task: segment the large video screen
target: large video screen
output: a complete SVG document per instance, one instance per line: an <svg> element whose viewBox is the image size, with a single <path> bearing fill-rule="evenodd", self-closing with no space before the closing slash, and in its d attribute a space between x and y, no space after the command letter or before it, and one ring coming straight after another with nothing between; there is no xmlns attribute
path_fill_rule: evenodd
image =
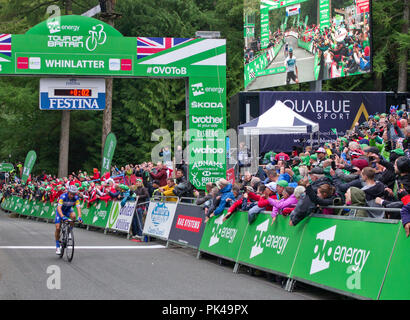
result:
<svg viewBox="0 0 410 320"><path fill-rule="evenodd" d="M255 90L291 84L324 80L361 74L370 72L372 68L371 57L370 0L244 0L244 72L245 90Z"/></svg>

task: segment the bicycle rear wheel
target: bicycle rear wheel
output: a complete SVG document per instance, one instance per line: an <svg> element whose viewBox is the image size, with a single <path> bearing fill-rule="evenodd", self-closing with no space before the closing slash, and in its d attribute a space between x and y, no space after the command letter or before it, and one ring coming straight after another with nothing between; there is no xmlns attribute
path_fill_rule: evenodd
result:
<svg viewBox="0 0 410 320"><path fill-rule="evenodd" d="M73 231L71 227L69 227L67 228L66 241L66 255L69 262L71 262L73 258L74 254L74 235Z"/></svg>

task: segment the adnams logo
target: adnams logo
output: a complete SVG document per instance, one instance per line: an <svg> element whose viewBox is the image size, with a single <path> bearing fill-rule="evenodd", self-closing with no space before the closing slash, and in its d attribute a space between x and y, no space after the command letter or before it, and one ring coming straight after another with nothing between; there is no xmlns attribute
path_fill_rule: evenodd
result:
<svg viewBox="0 0 410 320"><path fill-rule="evenodd" d="M338 245L335 247L330 247L326 250L326 244L335 240L336 230L336 225L317 233L316 239L323 241L323 244L320 251L319 243L314 248L314 253L318 255L312 261L310 271L310 275L317 273L330 268L331 261L338 262L354 266L352 270L360 273L364 267L370 254L370 250L360 249Z"/></svg>

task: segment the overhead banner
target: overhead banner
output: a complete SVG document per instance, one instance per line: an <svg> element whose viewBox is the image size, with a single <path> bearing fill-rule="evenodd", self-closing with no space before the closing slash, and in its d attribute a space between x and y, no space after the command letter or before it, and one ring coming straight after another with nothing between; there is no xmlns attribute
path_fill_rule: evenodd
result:
<svg viewBox="0 0 410 320"><path fill-rule="evenodd" d="M147 235L152 236L159 239L168 240L169 234L173 223L177 205L177 203L165 202L150 202L143 230L143 234Z"/></svg>
<svg viewBox="0 0 410 320"><path fill-rule="evenodd" d="M110 172L112 159L114 154L117 142L117 141L116 137L114 133L110 132L107 136L106 138L103 155L101 171L101 178L106 172Z"/></svg>
<svg viewBox="0 0 410 320"><path fill-rule="evenodd" d="M34 165L37 158L36 152L34 150L30 150L32 151L29 151L26 157L23 169L22 177L21 179L23 183L26 183L28 178L30 175Z"/></svg>
<svg viewBox="0 0 410 320"><path fill-rule="evenodd" d="M357 122L361 123L367 120L369 115L373 115L377 112L381 113L386 112L386 94L381 92L298 92L275 91L271 92L259 92L259 114L262 114L272 107L278 99L287 106L302 116L310 120L319 124L320 136L320 141L322 144L334 140L339 136L343 136L347 130L351 130ZM305 144L310 146L310 135L306 134L300 134L296 135L264 135L260 136L260 152L267 152L272 150L285 151L285 152L292 151L292 146ZM337 135L336 135L332 129L337 129Z"/></svg>
<svg viewBox="0 0 410 320"><path fill-rule="evenodd" d="M199 206L181 203L179 203L177 207L174 219L171 230L169 236L169 240L183 244L191 247L198 248L200 244L205 227L204 218L204 209Z"/></svg>

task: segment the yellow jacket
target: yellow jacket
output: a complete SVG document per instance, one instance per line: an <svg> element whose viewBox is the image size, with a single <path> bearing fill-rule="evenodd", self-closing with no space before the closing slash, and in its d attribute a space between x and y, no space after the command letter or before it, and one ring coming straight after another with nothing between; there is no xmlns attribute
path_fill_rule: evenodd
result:
<svg viewBox="0 0 410 320"><path fill-rule="evenodd" d="M169 196L175 196L174 192L173 194L174 186L170 187L167 185L161 188L165 191L162 193L165 197L166 196L170 198L166 198L166 201L171 201L175 202L179 199L176 197L172 197L172 198Z"/></svg>

